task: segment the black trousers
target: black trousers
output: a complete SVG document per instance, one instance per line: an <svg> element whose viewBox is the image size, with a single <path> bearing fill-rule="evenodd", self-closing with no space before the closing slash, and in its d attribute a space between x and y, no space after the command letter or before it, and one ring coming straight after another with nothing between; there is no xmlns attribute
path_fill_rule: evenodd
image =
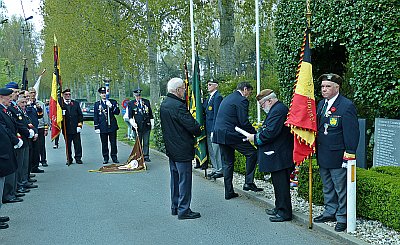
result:
<svg viewBox="0 0 400 245"><path fill-rule="evenodd" d="M280 216L286 219L291 219L292 217L292 209L290 191L290 175L293 169L294 168L288 168L280 170L271 173L272 184L273 184L275 195L275 209Z"/></svg>
<svg viewBox="0 0 400 245"><path fill-rule="evenodd" d="M117 152L116 131L112 131L114 132L106 133L100 133L100 137L102 145L102 151L103 159L108 161L109 159L109 154L108 141L110 142L111 150L111 155L110 153L112 160L117 159Z"/></svg>
<svg viewBox="0 0 400 245"><path fill-rule="evenodd" d="M74 156L75 160L81 160L82 156L82 150L80 133L76 133L78 134L67 134L67 156L68 154L67 161L72 161L72 150L71 152L72 146L72 142L74 145L74 150L75 154ZM65 140L65 136L64 134L64 138Z"/></svg>
<svg viewBox="0 0 400 245"><path fill-rule="evenodd" d="M257 160L257 149L247 141L242 143L229 145L224 144L220 144L220 148L222 157L223 165L223 170L225 191L225 195L233 194L234 192L232 181L233 181L233 177L235 157L235 149L240 153L246 157L246 170L245 183L248 184L253 183Z"/></svg>
<svg viewBox="0 0 400 245"><path fill-rule="evenodd" d="M44 137L45 129L43 128L39 128L38 131L38 137L37 142L38 140L39 156L39 162L41 163L45 163L47 162L46 157L45 137L45 135Z"/></svg>
<svg viewBox="0 0 400 245"><path fill-rule="evenodd" d="M34 142L31 138L30 140L29 151L29 174L33 169L37 169L39 166L39 145L37 140L35 141Z"/></svg>

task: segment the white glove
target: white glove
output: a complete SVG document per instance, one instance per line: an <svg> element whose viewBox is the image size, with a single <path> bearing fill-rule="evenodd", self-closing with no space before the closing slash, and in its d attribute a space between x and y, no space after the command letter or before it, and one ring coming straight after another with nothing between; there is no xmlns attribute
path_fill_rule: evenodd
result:
<svg viewBox="0 0 400 245"><path fill-rule="evenodd" d="M112 107L112 103L108 100L107 99L106 104L110 109Z"/></svg>
<svg viewBox="0 0 400 245"><path fill-rule="evenodd" d="M137 129L137 125L134 119L132 118L128 120L130 121L129 122L131 126Z"/></svg>
<svg viewBox="0 0 400 245"><path fill-rule="evenodd" d="M66 114L66 110L62 110L62 115L65 116Z"/></svg>
<svg viewBox="0 0 400 245"><path fill-rule="evenodd" d="M17 145L14 145L14 149L17 149L22 147L23 143L23 142L20 138L19 141Z"/></svg>
<svg viewBox="0 0 400 245"><path fill-rule="evenodd" d="M35 133L33 129L29 129L29 134L30 134L28 138L30 138L30 139L34 137Z"/></svg>
<svg viewBox="0 0 400 245"><path fill-rule="evenodd" d="M98 134L100 134L100 129L95 129L95 133Z"/></svg>
<svg viewBox="0 0 400 245"><path fill-rule="evenodd" d="M151 129L154 129L154 119L150 119L151 127Z"/></svg>
<svg viewBox="0 0 400 245"><path fill-rule="evenodd" d="M213 132L211 132L210 137L211 142L212 142L213 136Z"/></svg>
<svg viewBox="0 0 400 245"><path fill-rule="evenodd" d="M77 133L81 133L82 129L81 127L77 127Z"/></svg>

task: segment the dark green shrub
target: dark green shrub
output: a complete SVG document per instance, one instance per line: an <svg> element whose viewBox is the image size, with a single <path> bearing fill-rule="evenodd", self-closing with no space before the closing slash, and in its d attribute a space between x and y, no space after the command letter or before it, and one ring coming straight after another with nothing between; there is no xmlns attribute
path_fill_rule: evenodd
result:
<svg viewBox="0 0 400 245"><path fill-rule="evenodd" d="M163 96L160 100L160 104L157 103L154 104L152 108L153 109L154 123L153 133L153 137L152 139L157 150L161 152L166 153L163 137L161 127L160 114L159 109L160 111L160 105L164 98Z"/></svg>
<svg viewBox="0 0 400 245"><path fill-rule="evenodd" d="M322 188L322 183L321 178L319 172L319 168L316 162L316 159L312 159L312 170L313 174L312 183L313 188L312 189L312 200L314 204L319 205L323 205L324 203ZM298 182L298 195L304 199L309 201L309 161L307 160L301 165L299 169Z"/></svg>
<svg viewBox="0 0 400 245"><path fill-rule="evenodd" d="M377 172L373 169L369 170L357 169L357 215L369 219L378 220L387 226L399 231L400 229L400 221L399 217L400 209L400 176L395 174L390 174L390 169L394 170L394 167L380 167ZM400 168L396 168L395 172L398 173Z"/></svg>

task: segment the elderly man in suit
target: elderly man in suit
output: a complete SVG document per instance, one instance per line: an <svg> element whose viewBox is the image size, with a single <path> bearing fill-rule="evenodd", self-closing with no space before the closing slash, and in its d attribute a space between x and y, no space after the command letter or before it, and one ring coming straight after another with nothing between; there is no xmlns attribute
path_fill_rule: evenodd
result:
<svg viewBox="0 0 400 245"><path fill-rule="evenodd" d="M66 166L72 164L72 158L71 145L73 141L75 154L74 156L77 164L82 164L82 150L81 139L80 134L82 129L83 123L83 115L79 103L71 99L71 90L67 88L63 92L63 101L60 103L63 111L63 121L62 123L64 138L66 142L67 150L67 161Z"/></svg>
<svg viewBox="0 0 400 245"><path fill-rule="evenodd" d="M151 162L149 155L149 147L150 133L152 128L154 124L154 119L151 108L150 101L146 99L141 96L142 91L139 87L133 91L136 98L128 103L128 111L129 121L132 127L137 129L138 136L140 139L142 146L144 158L146 162Z"/></svg>
<svg viewBox="0 0 400 245"><path fill-rule="evenodd" d="M168 94L161 104L160 111L161 127L165 145L166 153L169 159L169 163L171 179L170 187L171 191L171 215L178 215L178 219L194 219L202 217L199 212L193 212L190 208L192 189L192 160L194 159L195 151L194 147L195 143L195 136L199 136L201 132L200 126L196 120L192 117L187 108L184 99L186 87L182 79L178 78L172 78L167 85Z"/></svg>
<svg viewBox="0 0 400 245"><path fill-rule="evenodd" d="M254 183L254 177L257 161L257 150L249 141L243 141L244 136L234 130L236 126L252 134L257 133L249 121L248 116L248 112L249 102L247 98L251 95L253 88L249 82L242 82L237 85L237 90L226 97L222 102L219 109L214 127L213 138L213 142L219 144L221 149L223 162L223 170L225 190L225 199L228 200L239 196L234 191L232 182L233 178L235 155L235 149L246 157L246 170L245 183L242 190L261 191L264 189L258 188Z"/></svg>
<svg viewBox="0 0 400 245"><path fill-rule="evenodd" d="M290 175L294 167L293 156L293 136L290 132L290 129L284 125L287 117L288 107L278 100L276 95L271 89L264 89L256 97L261 108L268 114L261 129L257 134L253 134L248 137L248 140L253 141L258 148L258 160L260 172L270 172L275 195L275 208L266 210L267 214L271 215L270 222L277 222L288 221L292 219L292 209L290 191Z"/></svg>
<svg viewBox="0 0 400 245"><path fill-rule="evenodd" d="M120 110L118 104L116 100L106 98L106 87L102 87L97 90L100 94L101 100L95 102L94 107L94 127L96 133L100 134L101 144L102 142L102 148L103 164L107 164L109 160L109 154L110 154L113 162L115 163L119 163L117 156L117 130L119 129L115 115L120 115ZM110 141L111 153L109 151L108 145L108 141Z"/></svg>
<svg viewBox="0 0 400 245"><path fill-rule="evenodd" d="M342 79L339 75L330 73L331 74L323 74L320 78L322 95L324 99L319 102L317 110L318 133L317 136L317 160L323 185L324 201L325 209L322 215L315 218L313 222L320 223L330 221L337 221L335 231L339 232L344 231L347 227L347 175L346 164L348 160L355 159L355 155L359 139L359 129L356 109L353 103L348 99L340 94L339 90L342 83Z"/></svg>
<svg viewBox="0 0 400 245"><path fill-rule="evenodd" d="M15 126L11 114L6 108L10 105L11 99L11 94L14 92L10 89L6 88L0 88L0 197L3 196L4 185L5 181L5 177L14 174L17 168L16 158L14 149L20 148L23 144L23 141L17 137ZM9 217L5 216L0 216L0 229L5 229L9 227L7 223L5 223L9 221ZM0 202L0 210L1 208L2 202Z"/></svg>
<svg viewBox="0 0 400 245"><path fill-rule="evenodd" d="M222 162L220 148L218 144L212 142L214 126L219 107L223 99L222 95L218 92L218 81L212 79L207 82L207 87L209 94L207 98L203 103L203 108L205 112L205 116L207 137L207 143L210 159L214 169L207 177L216 179L217 178L223 177L222 166Z"/></svg>

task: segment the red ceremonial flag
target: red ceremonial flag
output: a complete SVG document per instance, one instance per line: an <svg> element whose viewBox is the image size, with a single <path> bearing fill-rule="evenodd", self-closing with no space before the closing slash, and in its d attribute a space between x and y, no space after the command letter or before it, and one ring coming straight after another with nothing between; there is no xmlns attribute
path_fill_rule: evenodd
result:
<svg viewBox="0 0 400 245"><path fill-rule="evenodd" d="M54 34L54 69L55 69L53 74L52 87L50 101L50 108L49 113L51 124L51 139L53 140L59 135L61 131L62 115L62 111L61 107L59 103L61 96L62 85L61 80L60 72L59 53L59 49L57 45L57 40Z"/></svg>
<svg viewBox="0 0 400 245"><path fill-rule="evenodd" d="M316 109L314 93L314 87L312 73L310 42L310 30L308 27L304 34L304 40L302 45L299 63L296 76L296 82L292 100L287 119L285 124L291 128L291 131L294 135L294 146L293 157L295 164L300 165L305 160L312 156L315 151L315 144L317 127L316 116Z"/></svg>

